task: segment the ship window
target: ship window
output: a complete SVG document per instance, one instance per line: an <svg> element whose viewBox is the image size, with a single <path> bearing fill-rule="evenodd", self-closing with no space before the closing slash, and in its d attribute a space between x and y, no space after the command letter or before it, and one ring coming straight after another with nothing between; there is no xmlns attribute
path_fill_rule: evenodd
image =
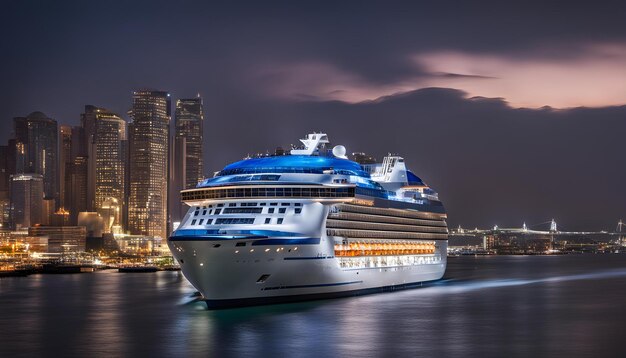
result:
<svg viewBox="0 0 626 358"><path fill-rule="evenodd" d="M207 221L207 225L213 224L212 223L213 219L208 219Z"/></svg>
<svg viewBox="0 0 626 358"><path fill-rule="evenodd" d="M195 225L196 221L196 219L193 219L191 223L191 225Z"/></svg>
<svg viewBox="0 0 626 358"><path fill-rule="evenodd" d="M265 224L270 224L271 220L271 218L266 218L265 220Z"/></svg>
<svg viewBox="0 0 626 358"><path fill-rule="evenodd" d="M270 274L264 274L259 277L259 279L255 282L260 283L264 283L270 276Z"/></svg>
<svg viewBox="0 0 626 358"><path fill-rule="evenodd" d="M204 219L200 219L199 223L198 224L198 225L202 225L204 221Z"/></svg>
<svg viewBox="0 0 626 358"><path fill-rule="evenodd" d="M223 224L253 224L254 222L254 218L221 218L216 220L216 225Z"/></svg>
<svg viewBox="0 0 626 358"><path fill-rule="evenodd" d="M214 244L213 246L214 248L218 248L222 245L220 244Z"/></svg>
<svg viewBox="0 0 626 358"><path fill-rule="evenodd" d="M280 208L279 211L279 213L284 214L286 212L286 208Z"/></svg>
<svg viewBox="0 0 626 358"><path fill-rule="evenodd" d="M208 207L204 206L203 205L202 209L206 209Z"/></svg>
<svg viewBox="0 0 626 358"><path fill-rule="evenodd" d="M224 214L228 214L247 213L251 213L256 214L261 213L263 209L261 208L228 208L224 209Z"/></svg>
<svg viewBox="0 0 626 358"><path fill-rule="evenodd" d="M216 209L215 211L215 215L219 215L221 211L221 209Z"/></svg>
<svg viewBox="0 0 626 358"><path fill-rule="evenodd" d="M282 224L283 222L283 218L279 218L277 221L277 224Z"/></svg>
<svg viewBox="0 0 626 358"><path fill-rule="evenodd" d="M238 247L242 246L246 246L246 243L244 242L240 242L236 243L236 246Z"/></svg>
<svg viewBox="0 0 626 358"><path fill-rule="evenodd" d="M298 207L302 206L302 203L296 203L294 204L297 208Z"/></svg>
<svg viewBox="0 0 626 358"><path fill-rule="evenodd" d="M198 216L199 215L199 211L195 211L194 214L194 216Z"/></svg>
<svg viewBox="0 0 626 358"><path fill-rule="evenodd" d="M277 203L270 203L270 206L276 206L279 204Z"/></svg>
<svg viewBox="0 0 626 358"><path fill-rule="evenodd" d="M260 206L265 206L268 204L266 203L260 203Z"/></svg>
<svg viewBox="0 0 626 358"><path fill-rule="evenodd" d="M209 209L209 214L210 216L213 212L212 208L210 211Z"/></svg>
<svg viewBox="0 0 626 358"><path fill-rule="evenodd" d="M230 204L227 206L232 207L236 206L236 203L228 203Z"/></svg>
<svg viewBox="0 0 626 358"><path fill-rule="evenodd" d="M201 215L206 215L207 214L207 210L203 210L203 214Z"/></svg>
<svg viewBox="0 0 626 358"><path fill-rule="evenodd" d="M274 213L275 209L273 208L269 208L268 211L269 214Z"/></svg>
<svg viewBox="0 0 626 358"><path fill-rule="evenodd" d="M302 210L301 208L296 208L295 210L295 214L301 214Z"/></svg>
<svg viewBox="0 0 626 358"><path fill-rule="evenodd" d="M222 203L218 204L217 203L217 207L222 207L225 205Z"/></svg>
<svg viewBox="0 0 626 358"><path fill-rule="evenodd" d="M281 203L281 206L290 206L290 203Z"/></svg>
<svg viewBox="0 0 626 358"><path fill-rule="evenodd" d="M214 205L209 205L208 208L212 208L213 206Z"/></svg>

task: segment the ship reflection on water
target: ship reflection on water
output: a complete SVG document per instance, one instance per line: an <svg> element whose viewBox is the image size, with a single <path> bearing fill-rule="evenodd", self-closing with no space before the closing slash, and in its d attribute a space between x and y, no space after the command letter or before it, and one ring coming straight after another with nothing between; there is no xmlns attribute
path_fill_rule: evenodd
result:
<svg viewBox="0 0 626 358"><path fill-rule="evenodd" d="M52 354L78 356L93 355L122 356L139 355L159 356L200 355L262 355L337 356L459 356L590 356L615 355L622 351L622 330L626 315L623 298L626 293L626 255L568 255L564 256L515 256L463 257L451 259L445 279L420 288L389 293L312 302L211 311L193 295L195 291L177 272L125 274L107 271L84 275L35 276L0 280L0 315L4 318L0 329L0 356Z"/></svg>

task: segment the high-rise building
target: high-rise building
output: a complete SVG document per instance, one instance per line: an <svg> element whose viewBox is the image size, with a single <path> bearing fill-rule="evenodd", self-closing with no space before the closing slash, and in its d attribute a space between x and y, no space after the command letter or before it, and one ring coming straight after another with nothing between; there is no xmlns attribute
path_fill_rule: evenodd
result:
<svg viewBox="0 0 626 358"><path fill-rule="evenodd" d="M11 176L10 181L10 185L11 217L11 221L14 228L27 228L37 224L41 224L43 220L44 202L44 177L39 174L16 174Z"/></svg>
<svg viewBox="0 0 626 358"><path fill-rule="evenodd" d="M141 90L134 92L133 99L132 116L133 120L129 128L129 166L130 170L129 181L128 226L131 234L155 236L163 238L167 238L168 220L168 176L169 170L168 163L169 154L170 97L167 92L159 91Z"/></svg>
<svg viewBox="0 0 626 358"><path fill-rule="evenodd" d="M43 175L44 187L44 194L46 198L52 198L58 201L59 197L59 187L57 175L58 145L58 130L56 121L48 117L43 112L34 112L25 117L18 117L14 118L14 125L17 150L17 173L31 173Z"/></svg>
<svg viewBox="0 0 626 358"><path fill-rule="evenodd" d="M79 212L88 211L88 150L85 138L85 131L83 127L79 126L68 128L64 126L61 129L61 139L60 162L64 165L60 167L63 190L62 208L61 213L67 213L68 224L76 225Z"/></svg>
<svg viewBox="0 0 626 358"><path fill-rule="evenodd" d="M61 125L59 128L59 184L60 188L59 193L59 207L66 210L70 208L66 202L66 176L68 164L72 162L72 130L71 126L65 125Z"/></svg>
<svg viewBox="0 0 626 358"><path fill-rule="evenodd" d="M3 227L9 224L10 218L10 174L11 176L9 165L9 146L0 146L0 227Z"/></svg>
<svg viewBox="0 0 626 358"><path fill-rule="evenodd" d="M182 189L193 188L203 179L203 120L204 120L202 99L198 96L197 98L177 100L175 116L176 138L185 138L185 151L175 159L186 162L184 186Z"/></svg>
<svg viewBox="0 0 626 358"><path fill-rule="evenodd" d="M185 99L180 99L176 101L175 119L175 131L172 161L172 171L171 175L172 183L171 202L170 209L172 221L180 221L185 212L184 207L180 199L180 191L187 188L194 188L203 178L203 120L204 120L202 99L198 96L197 98Z"/></svg>
<svg viewBox="0 0 626 358"><path fill-rule="evenodd" d="M125 200L125 184L127 133L127 122L118 115L103 108L87 105L82 116L83 126L89 149L88 180L88 201L93 203L89 210L94 210L104 217L107 223L105 230L114 225L122 225L122 218L123 204Z"/></svg>

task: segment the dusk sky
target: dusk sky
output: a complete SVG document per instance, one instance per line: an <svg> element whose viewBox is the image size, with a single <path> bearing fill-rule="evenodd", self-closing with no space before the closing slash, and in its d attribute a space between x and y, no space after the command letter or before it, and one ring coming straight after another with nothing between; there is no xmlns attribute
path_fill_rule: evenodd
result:
<svg viewBox="0 0 626 358"><path fill-rule="evenodd" d="M26 1L4 0L0 20L1 37L0 102L2 144L11 136L13 118L40 110L61 123L77 125L85 104L108 108L126 117L133 89L150 88L169 91L175 99L202 95L205 106L205 173L209 174L249 153L271 151L278 145L287 147L312 130L327 132L333 144L344 144L349 152L363 151L381 158L390 151L404 156L412 170L438 190L449 212L449 225L519 227L524 220L529 226L555 218L565 230L613 230L619 218L626 218L626 1L560 2L534 1L503 2L417 1L270 2L148 1Z"/></svg>

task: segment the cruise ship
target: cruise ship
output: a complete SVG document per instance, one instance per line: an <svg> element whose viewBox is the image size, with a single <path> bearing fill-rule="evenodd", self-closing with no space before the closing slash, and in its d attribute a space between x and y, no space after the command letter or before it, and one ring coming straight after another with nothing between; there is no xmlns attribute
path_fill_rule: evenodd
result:
<svg viewBox="0 0 626 358"><path fill-rule="evenodd" d="M355 161L347 159L345 146L331 147L327 134L314 132L301 140L303 146L283 155L248 158L231 164L194 188L181 191L181 198L190 208L178 227L168 239L168 244L184 275L199 292L209 308L244 306L328 298L386 291L418 286L425 282L441 279L445 271L448 233L444 207L435 192L407 167L402 157L390 154L379 163L361 153Z"/></svg>

